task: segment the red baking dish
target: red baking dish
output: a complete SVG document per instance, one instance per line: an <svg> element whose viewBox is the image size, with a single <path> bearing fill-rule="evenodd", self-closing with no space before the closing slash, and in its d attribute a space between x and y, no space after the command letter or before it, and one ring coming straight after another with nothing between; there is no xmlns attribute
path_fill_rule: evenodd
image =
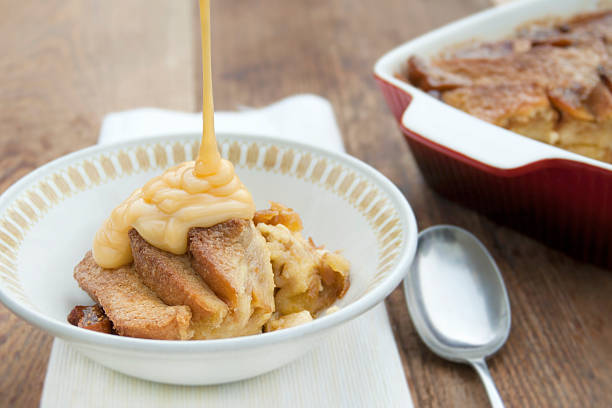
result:
<svg viewBox="0 0 612 408"><path fill-rule="evenodd" d="M517 26L535 19L553 16L566 16L596 9L598 2L581 0L534 0L522 1L491 9L451 24L409 42L385 54L375 65L374 72L378 84L410 147L420 169L429 185L439 193L462 204L475 209L499 222L520 230L576 257L612 269L612 165L572 153L522 136L468 115L443 103L396 77L397 73L403 70L409 55L430 56L451 45L473 39L482 40L494 40L511 34Z"/></svg>

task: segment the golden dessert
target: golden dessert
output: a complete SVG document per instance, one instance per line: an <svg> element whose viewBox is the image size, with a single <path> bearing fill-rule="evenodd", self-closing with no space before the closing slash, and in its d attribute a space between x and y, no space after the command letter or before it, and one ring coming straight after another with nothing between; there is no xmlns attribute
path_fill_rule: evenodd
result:
<svg viewBox="0 0 612 408"><path fill-rule="evenodd" d="M311 320L345 294L349 286L349 262L339 254L316 247L311 239L307 240L301 236L302 223L298 213L275 202L271 208L257 213L250 193L238 178L231 163L220 157L214 133L211 74L210 69L209 0L200 0L203 54L203 135L197 160L179 164L146 183L115 209L96 234L92 248L74 270L74 278L98 305L89 307L76 306L68 317L70 323L86 329L132 337L172 340L213 339L247 335L293 327Z"/></svg>
<svg viewBox="0 0 612 408"><path fill-rule="evenodd" d="M410 57L407 70L398 75L403 79L447 103L477 117L525 136L596 159L612 163L612 10L578 15L566 21L535 23L518 30L514 38L490 43L479 43L453 49L427 61L417 56Z"/></svg>
<svg viewBox="0 0 612 408"><path fill-rule="evenodd" d="M131 264L114 269L98 266L90 251L75 269L74 276L79 284L98 304L100 319L106 319L108 327L119 335L155 339L177 340L222 338L246 335L292 327L309 321L344 295L349 286L349 263L342 255L318 247L301 236L301 221L297 212L273 202L271 209L255 213L254 220L234 219L206 228L195 227L188 231L188 253L176 255L150 245L134 228L128 232L133 260ZM77 326L108 333L112 330L98 330L79 323L74 317L68 320ZM84 306L77 306L70 315L76 315Z"/></svg>
<svg viewBox="0 0 612 408"><path fill-rule="evenodd" d="M328 307L337 299L342 297L348 289L348 274L350 266L347 260L339 254L315 246L312 240L305 240L299 231L292 231L283 224L273 225L261 223L256 226L266 240L269 249L275 284L277 289L275 296L276 312L281 315L296 313L306 310L312 314L316 314Z"/></svg>

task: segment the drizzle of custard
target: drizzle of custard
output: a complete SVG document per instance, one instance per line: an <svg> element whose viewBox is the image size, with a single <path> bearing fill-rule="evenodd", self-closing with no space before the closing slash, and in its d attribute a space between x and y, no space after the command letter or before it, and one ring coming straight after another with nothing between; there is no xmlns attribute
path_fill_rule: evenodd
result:
<svg viewBox="0 0 612 408"><path fill-rule="evenodd" d="M92 248L95 261L104 268L116 268L131 263L132 257L128 233L131 228L135 228L143 238L153 246L175 254L184 254L187 250L188 230L193 227L208 227L235 218L249 219L253 217L255 208L252 196L236 175L232 163L220 157L214 132L210 45L210 28L209 0L200 0L200 9L202 32L203 92L203 132L197 160L183 163L169 169L132 193L130 197L115 209L96 234Z"/></svg>

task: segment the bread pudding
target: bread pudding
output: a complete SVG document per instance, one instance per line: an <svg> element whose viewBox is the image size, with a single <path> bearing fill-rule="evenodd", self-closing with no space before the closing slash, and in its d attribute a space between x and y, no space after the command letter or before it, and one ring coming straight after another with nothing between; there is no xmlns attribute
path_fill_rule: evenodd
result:
<svg viewBox="0 0 612 408"><path fill-rule="evenodd" d="M472 115L525 136L595 159L612 163L612 9L593 13L577 15L567 20L533 23L518 29L512 38L494 42L480 42L453 48L428 60L418 56L410 56L406 71L397 74L400 78L447 103Z"/></svg>
<svg viewBox="0 0 612 408"><path fill-rule="evenodd" d="M199 151L196 160L176 164L137 189L112 211L95 235L91 249L74 269L74 278L97 304L93 306L76 306L68 316L69 323L85 329L124 336L166 340L214 339L249 335L292 327L309 321L345 294L349 286L349 263L342 255L315 246L312 240L301 236L302 224L300 216L291 209L274 202L269 210L256 212L253 197L236 173L232 162L221 157L215 136L210 49L210 5L208 0L200 0L203 80L203 128Z"/></svg>
<svg viewBox="0 0 612 408"><path fill-rule="evenodd" d="M79 306L74 308L67 320L74 325L96 331L140 338L178 340L227 338L283 329L311 321L345 294L349 286L349 263L342 255L316 246L311 239L306 239L301 235L302 223L297 212L273 202L270 209L256 212L252 220L232 219L207 228L194 227L188 231L188 253L177 255L150 245L134 228L128 232L134 262L118 268L103 268L96 263L90 250L74 270L75 279L97 304L91 307Z"/></svg>

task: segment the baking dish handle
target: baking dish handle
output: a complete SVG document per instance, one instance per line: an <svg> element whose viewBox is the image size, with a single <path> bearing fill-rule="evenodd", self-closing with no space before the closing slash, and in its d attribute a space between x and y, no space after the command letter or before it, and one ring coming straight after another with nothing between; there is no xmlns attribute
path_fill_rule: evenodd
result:
<svg viewBox="0 0 612 408"><path fill-rule="evenodd" d="M503 169L515 168L544 159L567 159L586 162L590 164L595 161L528 138L481 120L443 103L419 90L411 89L412 101L403 114L401 120L401 125L404 130L417 135L438 145L445 150L450 150L487 165Z"/></svg>

